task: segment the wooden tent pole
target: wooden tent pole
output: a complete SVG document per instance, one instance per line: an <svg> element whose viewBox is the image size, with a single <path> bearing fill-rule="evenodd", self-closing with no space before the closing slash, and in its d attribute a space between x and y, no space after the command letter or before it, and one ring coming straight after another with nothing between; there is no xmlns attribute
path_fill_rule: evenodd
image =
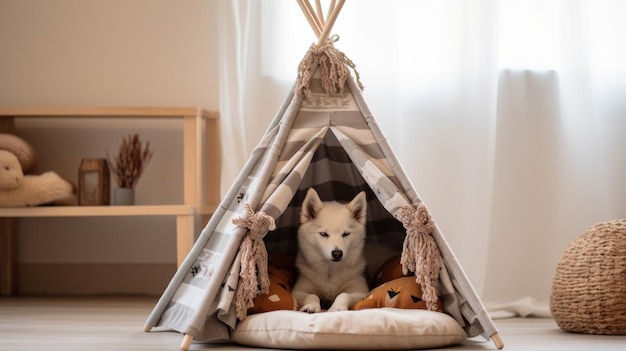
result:
<svg viewBox="0 0 626 351"><path fill-rule="evenodd" d="M297 0L297 1L315 34L319 38L321 34L322 30L321 31L321 26L317 17L314 12L311 12L312 8L308 0Z"/></svg>
<svg viewBox="0 0 626 351"><path fill-rule="evenodd" d="M326 18L329 18L331 14L333 9L334 9L336 2L336 0L331 0L330 5L329 5Z"/></svg>
<svg viewBox="0 0 626 351"><path fill-rule="evenodd" d="M491 339L494 344L497 348L498 349L503 349L504 345L504 344L498 333L497 332L492 335L491 334Z"/></svg>
<svg viewBox="0 0 626 351"><path fill-rule="evenodd" d="M180 349L183 351L188 351L193 340L193 336L192 336L188 334L184 334L183 341L181 342Z"/></svg>
<svg viewBox="0 0 626 351"><path fill-rule="evenodd" d="M325 23L324 15L321 4L321 0L316 0L316 6L317 16L321 24L324 25Z"/></svg>
<svg viewBox="0 0 626 351"><path fill-rule="evenodd" d="M317 45L317 48L320 48L328 39L329 34L334 24L339 13L345 2L345 0L339 0L336 6L332 9L332 13L328 18L323 31L319 38Z"/></svg>

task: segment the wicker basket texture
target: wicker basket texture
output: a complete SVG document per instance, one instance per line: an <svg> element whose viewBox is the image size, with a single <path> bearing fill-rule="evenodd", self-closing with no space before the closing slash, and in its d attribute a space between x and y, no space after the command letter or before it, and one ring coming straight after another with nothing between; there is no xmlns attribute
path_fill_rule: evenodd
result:
<svg viewBox="0 0 626 351"><path fill-rule="evenodd" d="M550 308L553 316L559 327L565 331L592 334L615 335L626 335L626 220L616 220L597 224L589 228L574 240L565 251L557 266L555 275L553 279L550 300Z"/></svg>

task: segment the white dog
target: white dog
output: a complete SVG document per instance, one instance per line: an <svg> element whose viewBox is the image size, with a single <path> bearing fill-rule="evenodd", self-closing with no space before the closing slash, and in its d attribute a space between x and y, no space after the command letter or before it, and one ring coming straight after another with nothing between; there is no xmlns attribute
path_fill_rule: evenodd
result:
<svg viewBox="0 0 626 351"><path fill-rule="evenodd" d="M298 240L299 250L295 262L299 275L292 291L293 296L301 307L300 311L311 313L321 312L322 304L329 306L328 311L339 311L346 310L352 305L367 295L369 291L365 276L366 262L363 256L365 236L366 209L367 205L365 192L360 192L348 205L335 202L322 202L314 189L310 187L303 202L300 220L301 224L298 230Z"/></svg>

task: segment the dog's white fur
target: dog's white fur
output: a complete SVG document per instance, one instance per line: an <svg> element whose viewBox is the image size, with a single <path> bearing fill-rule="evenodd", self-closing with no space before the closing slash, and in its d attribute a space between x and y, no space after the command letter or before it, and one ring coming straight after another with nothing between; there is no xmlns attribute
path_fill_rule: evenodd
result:
<svg viewBox="0 0 626 351"><path fill-rule="evenodd" d="M369 291L365 276L366 261L363 255L366 234L365 229L367 203L365 193L361 191L348 205L335 202L322 202L314 189L310 188L303 202L298 235L299 250L295 262L299 275L292 292L302 311L312 313L321 312L320 300L333 302L328 311L336 311L347 310L351 305L365 297Z"/></svg>

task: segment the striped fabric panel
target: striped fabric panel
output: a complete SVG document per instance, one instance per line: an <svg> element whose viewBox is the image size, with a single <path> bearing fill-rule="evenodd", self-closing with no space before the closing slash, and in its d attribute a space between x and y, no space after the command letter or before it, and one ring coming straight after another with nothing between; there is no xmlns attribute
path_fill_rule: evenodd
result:
<svg viewBox="0 0 626 351"><path fill-rule="evenodd" d="M323 128L315 133L309 133L305 134L310 138L305 142L301 141L289 142L285 144L290 146L289 151L293 152L283 161L279 161L276 166L272 176L262 198L262 203L266 202L275 187L282 183L289 174L296 171L302 174L305 172L309 164L313 154L318 147L323 137L326 132L327 128ZM301 137L303 133L295 133L292 135ZM298 145L300 146L297 150L293 145ZM287 152L284 149L281 157Z"/></svg>
<svg viewBox="0 0 626 351"><path fill-rule="evenodd" d="M375 193L386 209L395 216L400 207L410 204L402 195L398 188L389 178L385 173L390 173L390 170L386 169L387 164L379 161L376 165L373 160L350 138L338 130L333 129L346 151L350 156L352 161L361 172L367 183L373 185Z"/></svg>
<svg viewBox="0 0 626 351"><path fill-rule="evenodd" d="M480 335L487 340L498 331L464 272L462 268L436 223L432 235L437 244L445 264L440 273L439 292L443 302L445 311L452 316L464 329L470 338ZM395 175L403 196L415 205L423 202L404 170L376 121L353 79L349 76L347 84L352 92L356 102L376 140L383 151L388 162Z"/></svg>
<svg viewBox="0 0 626 351"><path fill-rule="evenodd" d="M207 225L202 231L196 242L170 282L145 323L150 327L160 326L170 328L179 332L191 335L198 341L228 341L222 337L228 335L229 329L234 328L236 324L230 305L239 277L238 267L240 260L237 256L243 229L236 229L231 221L245 213L244 204L258 201L262 194L254 190L264 187L264 181L268 176L268 167L272 172L275 163L272 159L274 150L281 150L285 136L290 130L302 98L289 94L282 106L243 168Z"/></svg>

